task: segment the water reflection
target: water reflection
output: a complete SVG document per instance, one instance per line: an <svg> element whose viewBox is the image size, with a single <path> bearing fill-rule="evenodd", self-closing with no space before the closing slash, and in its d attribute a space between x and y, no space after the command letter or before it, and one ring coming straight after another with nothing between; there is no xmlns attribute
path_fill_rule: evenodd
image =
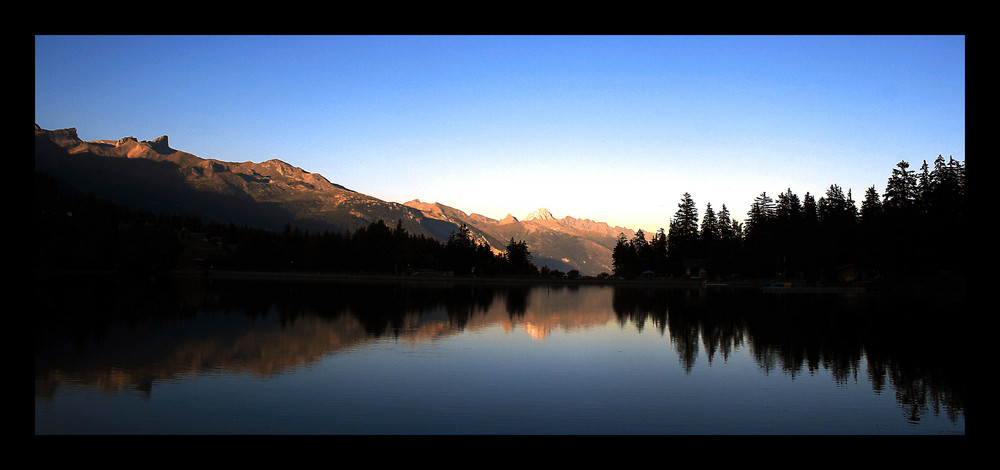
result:
<svg viewBox="0 0 1000 470"><path fill-rule="evenodd" d="M960 364L968 359L956 319L965 318L962 299L869 295L770 294L722 289L670 289L647 286L534 286L521 284L376 282L287 282L197 279L136 285L91 278L87 283L75 278L72 283L49 282L39 287L35 385L35 399L50 399L59 387L87 387L111 393L127 389L152 394L158 383L209 373L230 372L266 378L308 367L330 355L351 351L370 343L389 340L428 344L460 333L498 326L508 333L519 330L542 342L555 331L571 331L615 324L621 329L654 330L669 341L685 374L702 365L729 361L738 350L748 351L762 374L782 373L791 377L828 370L839 383L857 382L858 375L867 375L876 393L893 393L912 424L926 416L944 414L954 421L964 416L965 378ZM57 290L65 295L44 295Z"/></svg>
<svg viewBox="0 0 1000 470"><path fill-rule="evenodd" d="M81 384L110 392L117 390L149 391L155 382L180 378L199 372L229 371L267 377L305 366L325 356L383 338L420 343L498 321L510 330L518 321L536 326L546 323L533 317L525 319L530 287L525 285L495 286L480 284L426 284L387 282L347 282L335 283L214 280L208 283L196 280L135 285L105 280L73 279L71 283L51 282L40 289L46 292L59 291L58 297L39 292L35 390L36 397L49 396L60 385ZM489 314L502 305L505 315Z"/></svg>
<svg viewBox="0 0 1000 470"><path fill-rule="evenodd" d="M828 370L839 383L857 381L859 373L866 373L876 394L892 388L895 392L897 401L906 408L909 421L916 423L926 412L945 413L954 421L964 412L965 382L963 364L968 358L966 340L960 333L961 319L965 318L964 298L945 296L830 294L767 294L750 290L734 291L723 288L686 290L642 287L621 287L614 290L614 309L624 323L631 322L641 326L648 322L671 338L683 368L690 373L703 353L708 363L718 359L727 360L734 350L746 346L764 374L779 371L794 378L798 374Z"/></svg>

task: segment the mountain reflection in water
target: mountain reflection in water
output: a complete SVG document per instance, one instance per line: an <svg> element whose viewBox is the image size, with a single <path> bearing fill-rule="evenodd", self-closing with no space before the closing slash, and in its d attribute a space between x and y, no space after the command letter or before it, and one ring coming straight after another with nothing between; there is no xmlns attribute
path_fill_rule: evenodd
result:
<svg viewBox="0 0 1000 470"><path fill-rule="evenodd" d="M72 283L50 280L39 286L35 370L35 400L51 398L60 387L87 387L111 393L127 390L149 393L160 383L204 373L238 373L267 378L308 367L331 355L362 348L368 343L389 340L424 345L458 334L498 326L508 333L519 328L536 340L545 341L553 331L572 331L617 324L619 328L653 329L669 340L686 374L703 364L729 360L736 350L748 351L763 375L778 372L792 376L827 370L840 382L856 381L859 374L866 374L876 394L892 392L910 423L919 423L923 416L944 414L953 421L964 418L966 348L958 332L965 314L964 299L919 296L820 294L774 294L723 288L680 289L640 285L617 286L498 284L475 282L332 282L195 279L136 285L97 279L74 279Z"/></svg>

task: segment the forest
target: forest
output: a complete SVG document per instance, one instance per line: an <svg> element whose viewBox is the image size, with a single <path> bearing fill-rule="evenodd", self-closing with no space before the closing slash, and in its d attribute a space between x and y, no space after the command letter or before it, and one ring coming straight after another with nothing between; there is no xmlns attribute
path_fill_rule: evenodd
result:
<svg viewBox="0 0 1000 470"><path fill-rule="evenodd" d="M650 277L703 277L722 280L739 278L799 280L808 282L865 281L927 277L943 274L961 275L966 253L965 168L963 162L938 155L932 165L925 160L917 171L912 169L907 161L900 161L891 172L882 195L872 185L865 193L859 209L849 188L846 193L835 183L818 199L808 192L801 198L790 189L773 198L765 192L756 197L743 223L735 220L724 204L717 213L709 202L701 219L696 205L690 193L684 194L666 232L661 229L648 240L645 233L637 233L631 240L620 234L613 252L614 274L623 278Z"/></svg>
<svg viewBox="0 0 1000 470"><path fill-rule="evenodd" d="M808 192L801 198L790 189L773 198L764 192L757 196L743 222L739 222L723 204L717 212L709 203L701 215L691 195L685 192L668 226L649 237L640 231L631 240L620 234L613 251L614 272L599 277L642 278L783 279L809 282L923 278L944 273L961 274L966 255L965 170L963 162L938 156L932 164L925 162L915 171L903 160L892 170L881 196L873 186L866 190L859 209L849 188L846 193L835 183L818 199ZM511 239L501 254L475 241L467 226L462 226L445 241L409 233L399 224L390 228L382 219L352 231L311 233L288 226L281 233L243 226L218 224L180 215L153 214L128 210L88 194L78 194L47 175L35 174L35 268L39 270L109 270L122 273L165 272L178 267L239 270L390 274L444 273L467 277L562 277L567 274L534 265L527 243Z"/></svg>
<svg viewBox="0 0 1000 470"><path fill-rule="evenodd" d="M288 271L417 275L437 273L465 277L529 276L538 273L525 242L511 239L502 254L495 253L487 244L476 243L468 227L463 225L444 242L428 236L411 234L399 223L391 229L380 219L354 231L335 232L327 231L317 234L312 234L287 226L283 233L277 234L265 230L241 228L231 225L222 233L225 243L239 248L208 261L216 268L243 270Z"/></svg>
<svg viewBox="0 0 1000 470"><path fill-rule="evenodd" d="M390 229L382 219L354 231L311 233L287 225L282 233L241 225L206 222L194 217L129 210L89 194L79 194L48 175L35 173L35 269L42 271L74 271L89 270L110 271L123 274L164 273L179 267L185 268L254 271L389 274L445 274L469 277L531 277L550 273L545 269L539 270L531 261L531 254L525 241L510 240L503 253L496 253L487 245L475 242L468 228L463 225L444 242L427 236L408 233L401 223Z"/></svg>

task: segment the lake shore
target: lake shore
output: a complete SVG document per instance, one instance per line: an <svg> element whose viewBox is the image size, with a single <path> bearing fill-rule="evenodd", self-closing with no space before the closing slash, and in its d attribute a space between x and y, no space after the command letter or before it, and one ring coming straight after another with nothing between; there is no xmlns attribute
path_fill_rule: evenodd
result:
<svg viewBox="0 0 1000 470"><path fill-rule="evenodd" d="M619 279L587 277L574 279L497 277L463 277L459 276L313 272L297 271L252 271L181 268L164 273L150 275L148 279L152 281L167 278L191 280L196 279L219 280L255 280L285 282L372 282L428 284L478 284L579 286L583 285L606 286L638 286L701 289L753 290L769 293L827 293L831 292L860 293L886 292L920 294L941 294L964 297L966 281L964 276L942 276L931 278L853 283L831 282L814 283L768 279L715 280L705 279ZM123 276L111 271L65 271L35 270L35 281L84 275L128 279L138 281L143 280L132 276Z"/></svg>
<svg viewBox="0 0 1000 470"><path fill-rule="evenodd" d="M487 277L469 277L434 275L419 275L415 276L391 274L337 273L295 272L296 271L280 272L220 270L205 271L201 270L174 270L171 275L181 277L203 277L223 279L310 281L372 281L432 283L481 283L504 284L546 284L569 285L658 285L685 287L702 287L706 285L706 280L683 280L641 279L634 280L589 278L567 279L545 278ZM754 287L759 287L760 283L752 283Z"/></svg>

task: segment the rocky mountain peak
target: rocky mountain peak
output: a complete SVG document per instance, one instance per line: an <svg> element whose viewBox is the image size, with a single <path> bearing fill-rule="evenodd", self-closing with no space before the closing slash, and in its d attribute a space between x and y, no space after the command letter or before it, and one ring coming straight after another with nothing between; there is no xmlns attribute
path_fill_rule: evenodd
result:
<svg viewBox="0 0 1000 470"><path fill-rule="evenodd" d="M611 254L620 231L631 239L633 231L589 220L570 217L558 220L545 208L539 208L520 221L509 213L500 221L437 203L426 203L416 199L404 204L391 203L353 191L331 182L318 173L312 173L276 158L261 163L245 162L241 163L204 159L180 150L170 149L167 135L148 141L127 137L116 140L81 141L75 128L47 131L36 124L35 166L89 192L142 209L167 210L279 231L290 223L312 230L356 230L380 218L393 227L400 220L408 231L444 241L462 225L468 226L477 243L488 245L495 254L511 239L524 240L531 248L536 265L566 271L573 268L590 275L611 271ZM147 158L162 163L157 165L131 165L126 159ZM118 178L118 184L106 185L107 174ZM534 219L535 223L520 223Z"/></svg>
<svg viewBox="0 0 1000 470"><path fill-rule="evenodd" d="M545 208L542 208L530 213L526 216L524 220L541 219L555 219L553 215Z"/></svg>
<svg viewBox="0 0 1000 470"><path fill-rule="evenodd" d="M135 137L131 136L127 136L129 137L125 137L121 138L115 142L115 147L120 147L128 143L138 143L138 141Z"/></svg>
<svg viewBox="0 0 1000 470"><path fill-rule="evenodd" d="M499 224L503 225L513 223L517 223L518 221L515 217L508 213L503 219L499 221Z"/></svg>
<svg viewBox="0 0 1000 470"><path fill-rule="evenodd" d="M73 146L82 143L75 128L70 128L51 130L52 131L41 128L36 122L35 127L35 132L36 136L45 136L58 144L64 146Z"/></svg>
<svg viewBox="0 0 1000 470"><path fill-rule="evenodd" d="M167 135L163 135L158 137L151 141L144 141L149 147L158 153L163 154L168 154L174 152L174 150L169 148Z"/></svg>

